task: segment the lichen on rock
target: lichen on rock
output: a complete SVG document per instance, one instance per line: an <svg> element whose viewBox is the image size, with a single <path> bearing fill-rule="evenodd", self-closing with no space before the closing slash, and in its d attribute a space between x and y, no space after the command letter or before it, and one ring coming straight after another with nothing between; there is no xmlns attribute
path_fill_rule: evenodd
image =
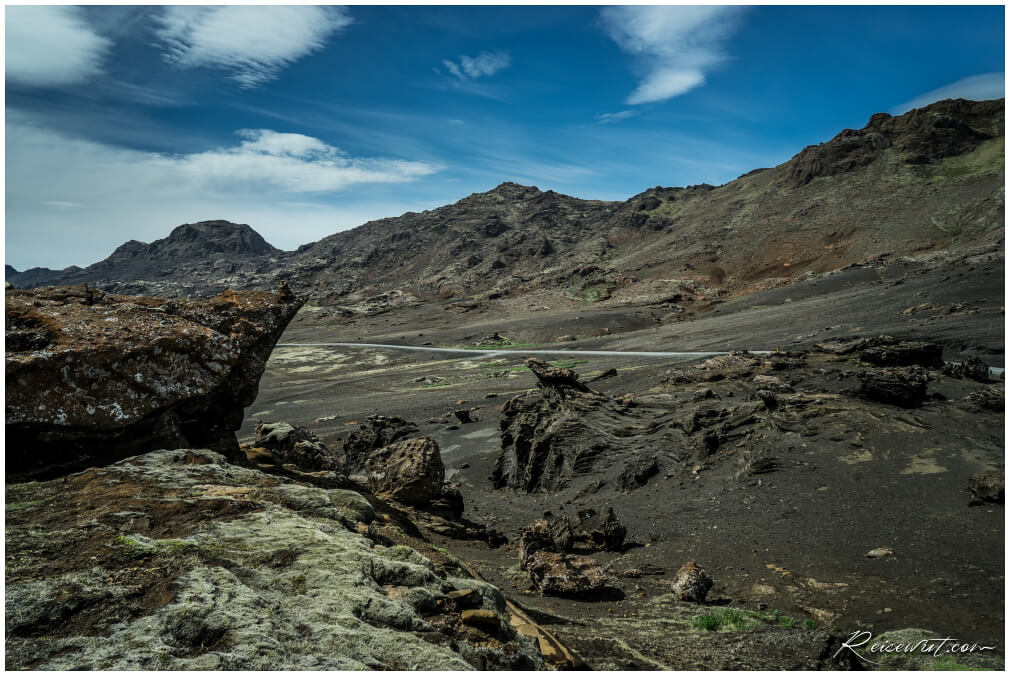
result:
<svg viewBox="0 0 1010 676"><path fill-rule="evenodd" d="M184 450L151 452L74 476L70 482L52 481L32 485L41 506L22 510L8 524L13 560L45 523L79 524L46 535L64 550L76 546L87 551L58 562L64 572L50 576L24 571L7 583L7 669L147 669L283 670L533 668L543 666L535 646L503 622L494 637L461 624L448 593L460 589L477 589L477 607L499 615L505 610L502 594L486 583L440 576L431 561L406 545L383 546L356 531L355 523L374 519L374 510L362 496L348 490L316 488L230 464L223 455L208 450ZM386 593L390 586L406 589L397 599ZM95 509L96 520L81 512L86 504Z"/></svg>

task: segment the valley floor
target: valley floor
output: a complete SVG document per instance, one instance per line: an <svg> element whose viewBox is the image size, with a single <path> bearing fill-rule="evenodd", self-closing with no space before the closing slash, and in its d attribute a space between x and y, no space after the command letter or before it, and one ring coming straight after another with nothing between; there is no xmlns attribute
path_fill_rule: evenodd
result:
<svg viewBox="0 0 1010 676"><path fill-rule="evenodd" d="M931 371L927 402L915 409L866 402L847 395L860 364L813 350L814 343L888 334L898 339L939 342L947 362L978 356L995 368L1004 366L1004 265L1001 255L961 261L955 266L910 261L850 269L720 303L684 320L670 317L665 307L584 303L558 297L525 298L520 302L434 303L357 319L327 318L322 308L306 307L286 331L281 343L371 343L467 348L494 332L514 343L508 352L427 353L367 347L287 346L275 348L240 436L250 436L257 419L305 424L332 449L370 415L402 416L439 443L449 480L461 484L467 518L503 532L512 543L498 548L426 532L431 547L448 549L544 621L594 668L815 668L822 665L824 645L799 633L786 640L759 627L700 636L690 618L728 607L809 620L843 638L861 629L879 635L914 628L999 647L982 663L976 655L957 658L963 664L1003 665L1005 543L1003 504L968 505L970 475L1004 463L1003 412L974 410L959 403L983 386L1003 392L1002 379L988 386ZM538 346L576 351L689 351L762 350L807 353L773 374L791 385L777 414L759 412L711 456L666 469L636 490L619 489L616 468L603 466L555 492L495 490L490 480L499 451L500 405L537 385L524 365L525 349ZM536 596L515 573L518 530L539 517L612 507L628 528L626 551L595 555L613 574L614 595L602 601ZM757 356L741 374L730 369L711 379L697 367L704 359L574 354L549 359L578 372L585 381L614 369L616 374L588 385L610 399L631 393L645 412L714 411L728 420L758 399L752 375L772 375L768 360ZM670 578L689 559L702 564L716 581L707 608L669 602ZM758 449L776 461L774 470L746 471ZM462 424L451 412L470 407L475 422ZM642 435L641 452L666 441ZM876 558L865 555L876 548L892 549L893 555ZM632 568L656 574L621 576Z"/></svg>

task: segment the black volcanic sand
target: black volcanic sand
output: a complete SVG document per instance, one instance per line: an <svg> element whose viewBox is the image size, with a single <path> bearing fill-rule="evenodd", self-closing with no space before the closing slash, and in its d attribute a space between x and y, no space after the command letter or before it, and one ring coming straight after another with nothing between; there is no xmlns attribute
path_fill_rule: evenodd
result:
<svg viewBox="0 0 1010 676"><path fill-rule="evenodd" d="M627 551L595 555L614 571L655 566L661 573L639 577L614 576L611 597L589 601L536 596L515 573L516 549L430 535L431 542L465 560L522 605L559 616L550 627L596 668L814 668L823 649L821 632L786 640L756 630L727 649L728 634L709 633L701 643L684 619L710 610L668 602L669 582L683 562L695 559L717 580L708 602L746 609L775 609L797 620L810 619L841 637L863 628L878 634L913 627L1001 648L1004 632L1004 506L968 506L969 475L1004 462L1003 412L975 412L961 402L982 384L931 372L930 399L920 408L907 409L846 396L860 364L811 351L802 365L772 373L763 366L752 372L778 376L811 398L795 415L783 411L774 430L761 415L752 436L726 443L713 458L656 476L638 491L618 491L608 474L577 481L555 494L492 490L490 479L499 450L499 407L508 398L537 386L520 349L513 354L433 354L370 348L280 347L274 351L241 434L249 437L257 419L283 420L308 426L332 448L370 414L399 415L439 442L449 479L461 483L468 518L502 531L514 544L521 527L546 514L612 506L628 528ZM458 303L446 302L360 319L322 319L308 307L285 333L282 342L362 342L444 346L467 345L495 330L519 343L548 343L567 333L580 339L542 346L569 349L666 350L770 349L797 350L830 337L891 335L900 338L941 342L948 361L977 354L993 366L1003 367L1003 261L970 261L954 271L912 263L853 269L718 304L690 320L663 322L664 308L596 305L544 299L539 310L508 316L500 303L484 303L462 312ZM668 400L670 406L735 408L753 404L756 389L749 376L671 385L671 371L692 372L701 359L573 355L546 358L577 370L585 381L614 367L618 375L589 384L600 393ZM761 435L780 462L777 470L760 474L740 473L739 459ZM460 425L451 411L473 407L477 422ZM716 397L697 403L691 394L708 387ZM874 548L891 548L894 556L867 558Z"/></svg>

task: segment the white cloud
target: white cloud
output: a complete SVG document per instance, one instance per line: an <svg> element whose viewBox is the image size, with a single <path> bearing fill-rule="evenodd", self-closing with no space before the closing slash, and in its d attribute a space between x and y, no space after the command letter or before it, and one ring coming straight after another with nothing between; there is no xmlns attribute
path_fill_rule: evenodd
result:
<svg viewBox="0 0 1010 676"><path fill-rule="evenodd" d="M270 130L239 130L241 142L238 146L179 156L154 156L150 161L202 185L209 185L228 190L265 188L295 193L336 191L358 183L392 183L409 181L435 172L439 168L429 163L391 159L349 158L337 148L328 145L318 139L299 134L281 133Z"/></svg>
<svg viewBox="0 0 1010 676"><path fill-rule="evenodd" d="M511 66L511 57L509 53L501 51L495 52L481 51L475 58L463 55L459 57L459 64L449 60L443 60L442 62L452 75L460 79L469 78L473 79L492 75Z"/></svg>
<svg viewBox="0 0 1010 676"><path fill-rule="evenodd" d="M102 61L111 44L109 40L97 34L87 22L81 8L69 6L6 6L5 41L6 79L21 84L43 87L58 87L85 81L102 72Z"/></svg>
<svg viewBox="0 0 1010 676"><path fill-rule="evenodd" d="M622 50L639 58L639 64L643 72L639 85L626 99L626 104L633 105L666 100L684 93L704 83L706 73L725 60L723 45L735 28L741 7L707 5L703 6L621 6L603 8L600 16L603 28Z"/></svg>
<svg viewBox="0 0 1010 676"><path fill-rule="evenodd" d="M166 7L159 18L158 35L167 46L166 59L182 68L209 67L230 71L233 78L244 88L255 87L277 77L280 70L323 46L329 35L353 23L349 13L341 7L307 6L222 6L214 7L186 5Z"/></svg>
<svg viewBox="0 0 1010 676"><path fill-rule="evenodd" d="M897 115L902 114L914 108L919 108L941 100L959 98L974 100L990 100L1004 97L1005 79L1004 73L988 73L967 77L921 95L894 108L892 114Z"/></svg>
<svg viewBox="0 0 1010 676"><path fill-rule="evenodd" d="M116 246L129 239L148 241L166 236L171 228L182 223L219 218L248 223L275 245L289 249L367 220L417 208L401 197L402 187L384 193L382 185L409 182L441 169L429 163L390 159L353 158L313 137L262 130L243 130L236 146L188 155L157 155L76 138L36 125L21 112L8 110L6 133L6 162L17 169L6 175L6 228L7 262L17 267L87 265L107 256Z"/></svg>
<svg viewBox="0 0 1010 676"><path fill-rule="evenodd" d="M635 116L639 113L634 110L624 110L614 113L605 113L597 114L596 117L597 121L603 124L615 122Z"/></svg>

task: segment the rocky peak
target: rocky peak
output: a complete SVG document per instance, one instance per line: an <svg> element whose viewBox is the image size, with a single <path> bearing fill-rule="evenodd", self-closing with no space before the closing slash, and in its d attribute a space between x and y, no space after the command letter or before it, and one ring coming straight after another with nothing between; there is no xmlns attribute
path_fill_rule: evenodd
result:
<svg viewBox="0 0 1010 676"><path fill-rule="evenodd" d="M484 195L495 195L503 197L508 200L522 200L529 199L544 194L537 186L526 186L512 182L503 182Z"/></svg>
<svg viewBox="0 0 1010 676"><path fill-rule="evenodd" d="M168 237L154 244L162 244L166 247L184 247L188 248L199 247L198 251L203 254L210 252L246 255L260 255L277 253L281 251L266 242L262 236L246 224L236 224L221 219L190 224L184 224L174 228Z"/></svg>
<svg viewBox="0 0 1010 676"><path fill-rule="evenodd" d="M1004 117L1004 100L972 101L961 99L947 99L894 117L886 113L875 113L861 130L845 129L828 142L806 148L793 158L787 176L788 182L797 187L807 184L815 178L845 173L873 163L888 149L893 148L899 162L906 164L928 164L944 158L969 152L983 142L1000 134Z"/></svg>

